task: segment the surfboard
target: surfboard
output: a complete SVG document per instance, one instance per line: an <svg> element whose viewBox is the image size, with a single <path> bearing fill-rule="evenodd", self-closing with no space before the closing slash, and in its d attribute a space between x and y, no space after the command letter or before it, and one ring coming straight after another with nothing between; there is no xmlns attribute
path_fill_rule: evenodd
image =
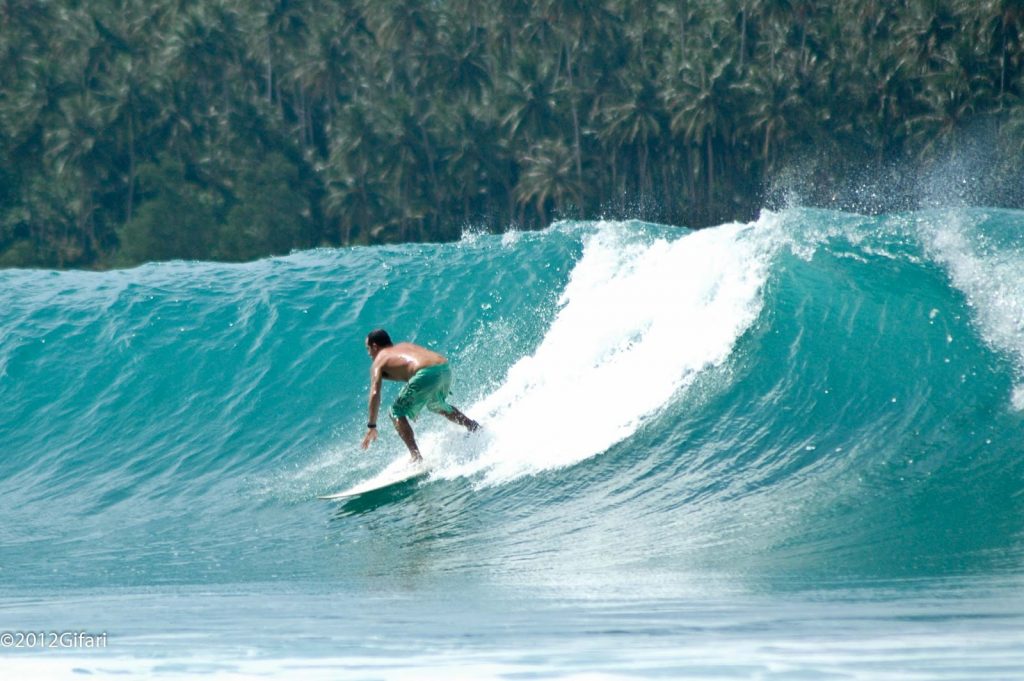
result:
<svg viewBox="0 0 1024 681"><path fill-rule="evenodd" d="M429 466L425 461L411 462L408 456L403 455L400 459L392 463L379 474L367 480L348 489L328 495L319 496L318 499L329 500L338 500L354 498L369 493L383 490L423 478L429 475L430 470Z"/></svg>

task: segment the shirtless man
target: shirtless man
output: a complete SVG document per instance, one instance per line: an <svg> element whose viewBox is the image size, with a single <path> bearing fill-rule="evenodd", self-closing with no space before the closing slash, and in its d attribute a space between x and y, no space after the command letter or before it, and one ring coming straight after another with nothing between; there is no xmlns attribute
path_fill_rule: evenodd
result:
<svg viewBox="0 0 1024 681"><path fill-rule="evenodd" d="M472 431L478 430L479 425L447 402L451 380L451 372L446 358L426 348L408 342L394 344L386 331L379 329L368 334L366 341L367 350L372 359L369 407L369 417L366 434L362 442L362 448L366 450L377 437L377 418L380 406L382 379L406 382L390 411L392 420L399 435L408 448L414 462L422 460L409 419L415 419L419 412L425 407Z"/></svg>

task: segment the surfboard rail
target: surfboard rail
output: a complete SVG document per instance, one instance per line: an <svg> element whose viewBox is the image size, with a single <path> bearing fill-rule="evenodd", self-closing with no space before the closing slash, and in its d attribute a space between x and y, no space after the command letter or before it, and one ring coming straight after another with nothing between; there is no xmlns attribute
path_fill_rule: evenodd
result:
<svg viewBox="0 0 1024 681"><path fill-rule="evenodd" d="M317 496L318 499L331 501L349 499L369 493L387 489L405 483L414 481L428 476L430 472L430 467L425 461L411 462L407 456L403 456L402 458L394 462L377 475L365 481L347 489L331 494Z"/></svg>

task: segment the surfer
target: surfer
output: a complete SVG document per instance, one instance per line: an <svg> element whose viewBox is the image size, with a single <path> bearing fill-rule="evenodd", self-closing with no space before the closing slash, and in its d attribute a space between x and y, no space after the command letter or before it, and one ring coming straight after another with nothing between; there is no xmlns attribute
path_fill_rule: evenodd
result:
<svg viewBox="0 0 1024 681"><path fill-rule="evenodd" d="M414 462L422 460L409 419L414 419L424 407L471 431L476 431L480 425L446 402L451 382L451 371L446 358L426 348L407 342L394 344L386 330L378 329L369 333L366 340L367 351L372 359L369 407L369 417L366 434L361 447L366 450L377 437L377 418L380 406L382 379L406 382L390 410L390 416L399 435L408 448Z"/></svg>

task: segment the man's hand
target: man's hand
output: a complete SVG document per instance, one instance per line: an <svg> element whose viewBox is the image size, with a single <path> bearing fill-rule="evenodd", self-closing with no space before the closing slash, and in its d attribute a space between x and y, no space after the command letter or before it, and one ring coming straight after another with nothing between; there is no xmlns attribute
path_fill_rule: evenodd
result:
<svg viewBox="0 0 1024 681"><path fill-rule="evenodd" d="M362 449L367 449L372 442L377 439L378 432L376 428L369 428L362 442Z"/></svg>

